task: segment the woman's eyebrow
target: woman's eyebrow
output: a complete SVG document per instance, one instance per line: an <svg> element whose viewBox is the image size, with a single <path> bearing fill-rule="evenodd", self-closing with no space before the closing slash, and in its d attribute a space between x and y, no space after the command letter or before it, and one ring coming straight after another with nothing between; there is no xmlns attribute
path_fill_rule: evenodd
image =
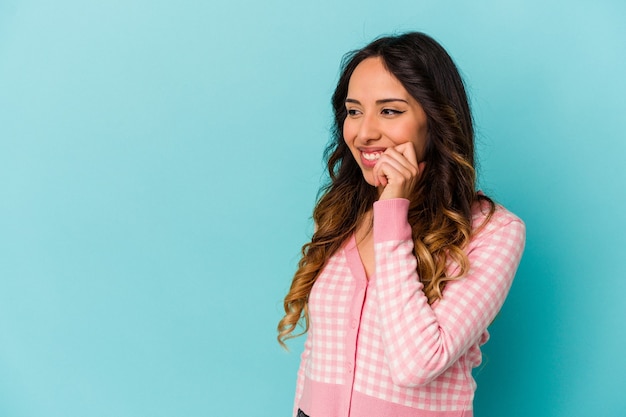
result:
<svg viewBox="0 0 626 417"><path fill-rule="evenodd" d="M408 104L408 101L404 99L396 98L388 98L386 99L381 99L376 101L376 104L385 104L391 102L397 102L395 101L403 102ZM349 98L346 98L345 102L348 103L361 104L358 100Z"/></svg>
<svg viewBox="0 0 626 417"><path fill-rule="evenodd" d="M386 99L377 100L376 103L377 104L383 104L391 102L397 102L395 101L403 102L407 104L408 104L408 101L404 99L396 98L390 98Z"/></svg>

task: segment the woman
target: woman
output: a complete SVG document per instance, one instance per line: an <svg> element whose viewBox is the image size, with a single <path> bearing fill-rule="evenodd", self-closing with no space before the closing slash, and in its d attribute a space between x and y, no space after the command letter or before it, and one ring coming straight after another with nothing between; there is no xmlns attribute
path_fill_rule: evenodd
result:
<svg viewBox="0 0 626 417"><path fill-rule="evenodd" d="M475 385L470 371L481 362L480 346L488 340L487 328L501 308L522 255L526 233L523 222L476 189L472 117L461 77L451 58L439 44L423 33L411 33L379 39L344 58L343 70L332 100L335 114L334 141L327 148L329 183L322 191L313 216L316 226L312 240L303 247L302 258L284 303L286 315L278 325L280 343L291 336L302 316L308 336L298 376L294 415L316 417L430 417L471 416Z"/></svg>

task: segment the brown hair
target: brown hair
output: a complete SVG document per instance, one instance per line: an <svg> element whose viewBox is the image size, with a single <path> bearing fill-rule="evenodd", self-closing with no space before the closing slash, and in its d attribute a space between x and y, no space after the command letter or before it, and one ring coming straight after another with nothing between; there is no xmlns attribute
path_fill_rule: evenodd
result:
<svg viewBox="0 0 626 417"><path fill-rule="evenodd" d="M363 48L345 56L342 62L342 71L332 99L334 114L333 137L324 153L330 180L320 191L320 196L313 213L316 229L310 242L302 246L302 256L289 291L284 300L285 315L278 325L278 342L284 346L285 340L304 333L309 329L308 297L317 277L327 261L356 229L377 198L376 188L366 183L359 167L343 139L342 128L347 114L345 103L350 77L359 63L368 58L380 57L386 67L421 105L427 116L428 134L424 158L425 168L411 196L408 217L412 230L418 274L424 285L424 291L430 304L441 298L447 281L458 279L469 270L469 261L463 250L472 235L471 215L473 205L485 200L489 208L487 221L496 207L489 197L476 193L473 122L464 85L458 70L448 53L432 38L422 33L412 32L400 35L380 38ZM449 260L459 265L459 273L454 276L447 276L446 269ZM294 331L303 316L305 321L303 333L293 335Z"/></svg>

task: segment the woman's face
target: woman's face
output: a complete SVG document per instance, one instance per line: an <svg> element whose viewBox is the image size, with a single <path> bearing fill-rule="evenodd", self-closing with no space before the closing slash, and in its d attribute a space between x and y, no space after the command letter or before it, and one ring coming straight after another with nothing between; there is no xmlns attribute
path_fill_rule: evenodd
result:
<svg viewBox="0 0 626 417"><path fill-rule="evenodd" d="M408 142L413 144L418 162L422 162L426 145L427 129L427 120L426 115L420 104L409 94L397 78L386 69L380 57L367 58L356 67L350 79L346 101L347 115L343 127L343 137L363 173L365 179L369 184L374 185L373 169L381 155L386 149Z"/></svg>

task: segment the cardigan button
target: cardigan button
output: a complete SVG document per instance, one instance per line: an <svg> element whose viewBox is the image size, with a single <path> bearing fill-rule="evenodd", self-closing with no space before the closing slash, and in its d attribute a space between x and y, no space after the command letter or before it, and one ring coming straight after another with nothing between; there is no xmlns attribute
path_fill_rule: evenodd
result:
<svg viewBox="0 0 626 417"><path fill-rule="evenodd" d="M351 324L351 326L354 330L357 327L358 323L356 319L352 319Z"/></svg>

